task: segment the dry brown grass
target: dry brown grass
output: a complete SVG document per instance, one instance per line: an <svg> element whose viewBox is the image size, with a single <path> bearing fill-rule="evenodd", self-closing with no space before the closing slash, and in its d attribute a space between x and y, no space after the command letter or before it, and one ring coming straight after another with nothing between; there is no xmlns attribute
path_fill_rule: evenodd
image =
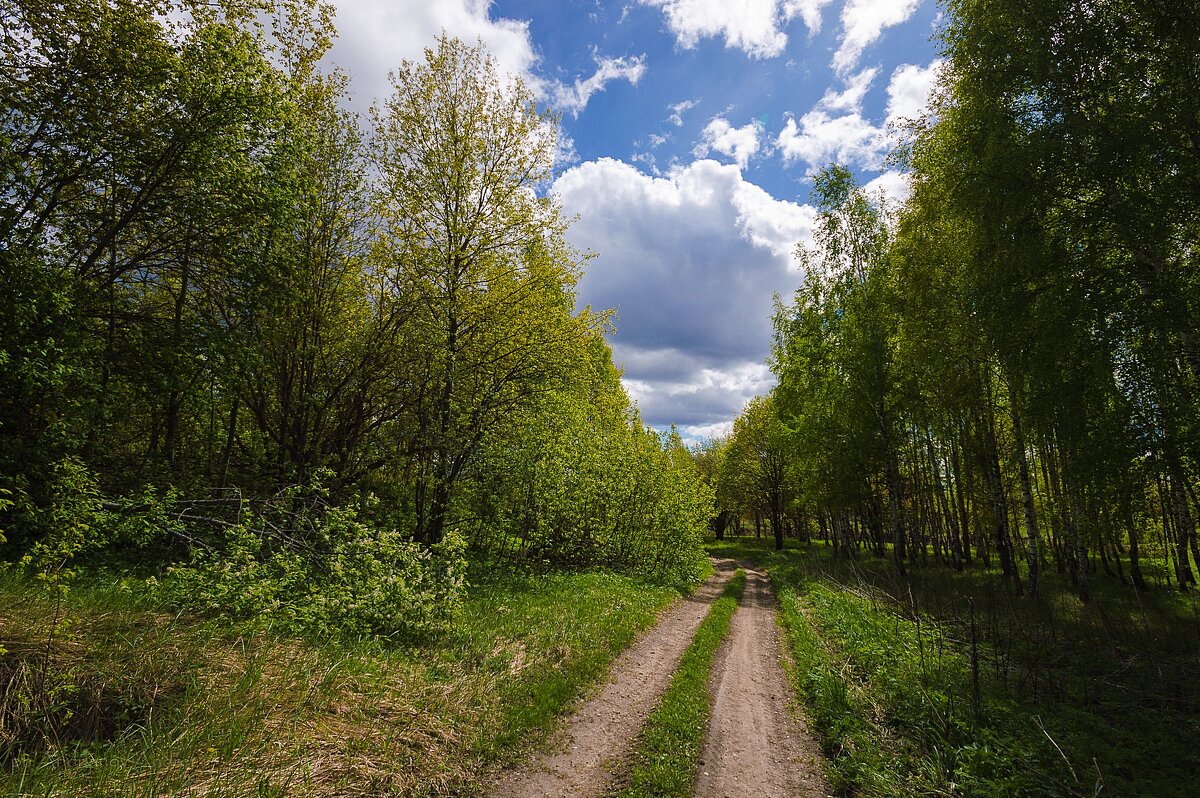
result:
<svg viewBox="0 0 1200 798"><path fill-rule="evenodd" d="M488 770L541 740L555 712L582 689L671 596L669 592L610 577L579 575L529 585L475 601L455 634L410 647L385 644L312 643L244 629L239 631L194 618L176 619L132 606L110 607L120 596L82 597L71 609L71 635L58 643L52 669L90 680L98 705L143 707L138 713L106 712L122 721L109 734L45 740L10 760L8 787L22 779L43 796L312 796L471 796ZM0 579L0 637L11 650L0 663L17 662L26 671L35 664L37 606L9 613ZM5 775L0 771L0 796L6 791ZM13 632L26 626L24 638Z"/></svg>

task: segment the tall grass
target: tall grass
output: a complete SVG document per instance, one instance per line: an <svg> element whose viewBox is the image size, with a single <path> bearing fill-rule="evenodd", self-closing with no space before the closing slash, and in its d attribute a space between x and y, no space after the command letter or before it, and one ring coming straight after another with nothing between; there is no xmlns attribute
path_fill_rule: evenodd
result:
<svg viewBox="0 0 1200 798"><path fill-rule="evenodd" d="M488 768L512 760L542 741L557 714L602 674L611 660L679 593L670 588L604 572L498 578L473 589L451 634L415 641L299 640L266 628L221 626L201 619L160 614L135 583L83 580L68 597L66 629L52 645L50 671L60 680L59 699L102 720L85 729L69 726L17 729L6 715L6 760L0 774L0 794L62 796L468 795ZM49 609L25 581L7 576L0 585L0 675L36 667Z"/></svg>

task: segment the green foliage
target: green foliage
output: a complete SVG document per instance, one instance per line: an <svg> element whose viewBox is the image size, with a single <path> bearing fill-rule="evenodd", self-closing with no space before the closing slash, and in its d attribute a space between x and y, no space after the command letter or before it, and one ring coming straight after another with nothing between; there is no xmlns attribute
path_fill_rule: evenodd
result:
<svg viewBox="0 0 1200 798"><path fill-rule="evenodd" d="M645 428L620 387L607 345L596 338L591 356L576 366L578 377L572 389L550 393L534 411L515 416L505 434L489 442L481 454L479 479L466 504L480 520L472 537L472 544L499 557L570 566L600 565L652 576L671 584L694 585L706 564L699 544L711 511L711 494L682 445Z"/></svg>
<svg viewBox="0 0 1200 798"><path fill-rule="evenodd" d="M26 498L23 509L32 525L44 530L44 534L21 560L21 565L32 569L39 581L45 584L52 593L64 595L76 573L71 566L77 555L91 547L99 547L105 543L103 532L103 513L100 489L95 475L78 457L68 456L55 464L48 488L48 507L36 507Z"/></svg>
<svg viewBox="0 0 1200 798"><path fill-rule="evenodd" d="M417 418L409 429L413 487L411 496L418 540L436 544L452 521L451 504L486 439L504 428L507 415L534 407L542 395L567 387L577 360L583 358L599 320L588 310L575 314L573 300L583 258L565 242L566 223L554 197L538 194L551 175L555 149L555 119L535 106L532 91L518 79L503 79L482 44L470 45L444 35L421 62L404 62L393 76L394 94L374 112L375 134L372 144L381 178L377 201L382 231L375 255L393 294L410 309L405 344Z"/></svg>
<svg viewBox="0 0 1200 798"><path fill-rule="evenodd" d="M744 587L745 573L739 568L697 630L658 706L648 718L634 755L634 765L630 784L618 793L619 798L690 798L710 713L709 678L716 650L727 634Z"/></svg>
<svg viewBox="0 0 1200 798"><path fill-rule="evenodd" d="M611 365L607 312L576 311L574 292L587 257L569 247L562 210L546 192L555 153L555 115L537 107L529 87L502 78L482 47L442 36L420 61L403 63L368 129L344 108L347 78L321 65L332 40L332 7L312 0L275 4L157 0L46 3L31 0L4 14L0 99L5 109L0 184L0 484L6 559L21 560L62 588L79 558L172 569L160 587L180 605L238 618L261 614L281 628L406 636L448 626L460 591L462 541L500 553L514 547L539 564L605 565L681 583L696 579L706 493L679 452L642 427ZM320 476L329 488L319 512L302 515L278 491ZM352 510L355 496L386 496L382 506Z"/></svg>
<svg viewBox="0 0 1200 798"><path fill-rule="evenodd" d="M360 792L365 784L382 793L415 794L471 789L493 766L511 763L542 742L562 712L604 674L612 661L678 592L612 573L555 573L537 577L506 577L498 573L469 589L452 632L418 641L324 639L298 640L240 624L234 627L155 609L157 597L135 581L114 582L83 574L68 599L77 645L55 649L54 669L72 673L79 687L74 719L49 746L26 736L22 751L0 770L0 794L144 796L149 788L168 795L202 788L210 794L247 795L259 790L334 796ZM30 600L27 580L0 578L0 636L12 654L0 659L0 671L9 676L40 653L39 631L51 609L46 599ZM12 716L0 716L0 741L11 741Z"/></svg>
<svg viewBox="0 0 1200 798"><path fill-rule="evenodd" d="M297 633L413 637L447 630L453 621L465 587L464 541L453 533L432 548L416 544L395 529L378 528L360 518L356 507L321 506L285 518L289 526L281 528L276 517L251 514L227 529L217 546L195 548L191 562L172 566L157 587L170 604L236 620L255 619L281 631Z"/></svg>
<svg viewBox="0 0 1200 798"><path fill-rule="evenodd" d="M796 666L791 676L804 697L831 762L837 788L851 794L893 796L917 794L1089 796L1099 794L1184 796L1195 756L1175 730L1191 726L1196 692L1186 675L1166 676L1194 651L1195 635L1171 634L1190 622L1190 602L1174 596L1145 597L1140 609L1123 600L1118 587L1098 588L1093 605L1083 605L1063 579L1046 578L1043 597L1051 606L1029 605L997 592L987 574L955 574L936 569L914 569L909 580L895 579L884 560L832 561L825 545L772 555L754 541L713 543L716 553L762 561L779 589L782 614Z"/></svg>
<svg viewBox="0 0 1200 798"><path fill-rule="evenodd" d="M792 499L792 484L787 480L786 431L779 418L773 396L752 399L736 420L722 460L719 487L726 501L743 510L748 510L769 519L777 548L782 548L785 531L784 513Z"/></svg>

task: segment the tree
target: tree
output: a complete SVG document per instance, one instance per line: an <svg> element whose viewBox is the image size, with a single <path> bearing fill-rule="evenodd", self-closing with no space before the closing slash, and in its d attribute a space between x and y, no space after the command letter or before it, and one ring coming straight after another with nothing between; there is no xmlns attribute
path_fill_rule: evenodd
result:
<svg viewBox="0 0 1200 798"><path fill-rule="evenodd" d="M507 415L564 383L574 351L598 320L587 311L573 316L573 291L580 274L580 258L564 242L566 224L554 199L538 194L550 177L555 150L555 117L536 109L529 89L518 79L502 78L480 44L472 47L443 35L435 48L426 50L424 63L405 62L393 76L394 95L374 113L376 162L381 176L380 212L383 228L378 256L395 297L411 297L415 309L404 341L415 411L414 429L406 444L415 471L412 502L416 537L432 545L442 538L453 492L487 435L503 423Z"/></svg>
<svg viewBox="0 0 1200 798"><path fill-rule="evenodd" d="M734 521L737 511L722 488L722 476L725 469L725 463L729 450L729 435L705 440L693 450L693 456L698 471L702 480L714 494L714 504L709 525L717 540L723 540L725 532Z"/></svg>
<svg viewBox="0 0 1200 798"><path fill-rule="evenodd" d="M28 482L35 495L67 452L80 453L113 471L163 456L174 462L187 406L210 381L212 345L197 323L197 299L229 273L230 257L262 222L264 188L258 159L279 131L281 90L261 39L234 18L196 2L29 2L5 3L3 13L0 154L0 331L0 471L17 483Z"/></svg>
<svg viewBox="0 0 1200 798"><path fill-rule="evenodd" d="M785 526L785 511L789 498L786 480L785 430L776 413L773 398L768 396L752 399L736 419L726 453L724 468L728 469L738 487L737 491L755 512L764 514L770 521L777 551L783 549Z"/></svg>
<svg viewBox="0 0 1200 798"><path fill-rule="evenodd" d="M801 245L797 252L805 272L804 286L797 290L792 307L777 307L773 367L780 379L781 417L789 428L813 428L798 420L811 412L807 402L837 418L826 434L843 433L843 440L817 444L835 460L852 466L835 470L851 484L842 483L837 492L851 496L870 475L881 472L886 491L893 557L899 571L904 572L905 542L902 483L899 464L900 422L892 356L892 339L896 322L888 265L890 234L884 209L858 188L846 167L833 165L820 172L813 182L819 213L811 247Z"/></svg>

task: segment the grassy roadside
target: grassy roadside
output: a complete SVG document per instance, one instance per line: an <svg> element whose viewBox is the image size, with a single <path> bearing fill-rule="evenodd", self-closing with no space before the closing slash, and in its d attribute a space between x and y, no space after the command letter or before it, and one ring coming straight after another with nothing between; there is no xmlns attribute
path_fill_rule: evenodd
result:
<svg viewBox="0 0 1200 798"><path fill-rule="evenodd" d="M7 761L0 771L0 795L77 796L465 795L487 766L512 760L542 740L563 705L586 688L679 591L610 573L583 573L509 578L473 587L453 633L417 644L299 640L273 634L270 629L234 628L156 612L135 583L93 580L77 584L64 608L67 624L50 636L55 609L22 579L0 577L0 724L0 745ZM35 723L52 715L61 722L39 740Z"/></svg>
<svg viewBox="0 0 1200 798"><path fill-rule="evenodd" d="M696 633L659 705L648 719L633 758L635 764L630 784L619 793L619 798L689 798L710 713L710 698L707 685L716 649L727 634L744 587L745 573L739 569L727 585Z"/></svg>
<svg viewBox="0 0 1200 798"><path fill-rule="evenodd" d="M845 796L951 795L972 796L1156 796L1178 798L1192 794L1193 774L1200 761L1193 742L1200 731L1200 687L1196 683L1197 626L1187 597L1155 592L1136 599L1123 587L1096 579L1094 604L1081 606L1064 586L1049 585L1038 604L1009 598L993 574L913 567L909 581L897 580L887 563L864 554L856 562L834 562L824 546L798 546L780 553L746 539L709 545L712 553L757 561L772 575L796 668L791 676L807 705L831 762L835 788Z"/></svg>

